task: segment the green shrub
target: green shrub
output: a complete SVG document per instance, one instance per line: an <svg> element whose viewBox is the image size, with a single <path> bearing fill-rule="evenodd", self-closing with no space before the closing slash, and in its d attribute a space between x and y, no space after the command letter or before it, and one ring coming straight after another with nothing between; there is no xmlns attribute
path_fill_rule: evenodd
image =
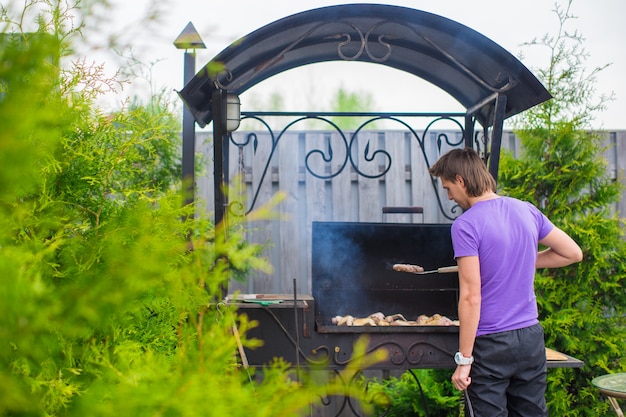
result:
<svg viewBox="0 0 626 417"><path fill-rule="evenodd" d="M608 177L600 134L592 131L588 126L595 112L603 109L609 97L595 97L594 78L605 67L598 67L590 73L585 72L583 64L587 56L582 46L583 38L577 33L568 32L564 26L573 17L570 13L571 0L566 9L556 8L560 23L558 36L547 36L530 44L548 48L552 59L546 69L538 71L540 78L555 98L528 111L518 120L516 132L522 143L522 153L517 159L505 154L502 160L499 183L501 192L533 203L580 244L584 254L584 262L565 268L537 271L536 289L541 321L545 329L547 345L585 361L583 369L554 369L549 371L547 399L551 415L568 416L596 416L608 413L608 405L591 385L591 380L601 374L626 371L624 344L626 337L626 296L624 292L624 282L626 275L626 243L623 232L623 221L613 209L622 192L620 184Z"/></svg>
<svg viewBox="0 0 626 417"><path fill-rule="evenodd" d="M62 72L57 65L65 53L64 20L77 10L64 9L70 2L28 1L21 19L44 5L33 21L39 24L39 34L20 33L26 22L9 20L7 10L2 9L3 30L16 30L15 42L2 43L0 51L0 271L0 317L0 415L23 416L276 416L298 416L322 395L344 391L342 383L332 380L319 385L303 374L296 376L286 363L277 362L264 370L244 369L237 354L240 346L255 347L260 343L245 336L254 324L220 301L220 289L239 271L268 268L258 246L245 243L243 227L233 218L226 233L204 216L192 216L193 207L181 207L178 123L165 102L153 101L149 107L134 106L110 115L100 115L95 105L101 68L77 64ZM363 344L354 367L366 366L377 358L365 356ZM263 219L274 207L269 206L252 214Z"/></svg>
<svg viewBox="0 0 626 417"><path fill-rule="evenodd" d="M557 225L573 237L583 249L584 259L582 263L563 268L537 271L535 283L541 323L545 330L547 346L585 361L582 369L557 368L548 370L548 388L546 394L550 415L580 417L601 416L611 412L608 404L591 384L592 379L603 374L626 371L624 344L626 340L626 294L624 290L626 274L626 244L623 221L613 208L623 192L620 183L608 177L600 132L594 132L588 127L596 112L603 110L610 96L595 97L595 78L606 66L597 67L588 73L583 64L587 57L580 34L566 30L566 25L572 18L570 1L565 9L555 6L560 25L556 36L548 35L527 45L547 48L551 59L547 67L535 71L554 98L523 113L516 121L516 135L522 143L521 155L514 157L506 152L501 159L498 185L499 193L529 201L536 205ZM411 415L418 406L419 390L408 381L393 380L383 386L403 387L392 408ZM440 397L438 391L427 394L432 401Z"/></svg>
<svg viewBox="0 0 626 417"><path fill-rule="evenodd" d="M451 370L436 370L418 369L405 372L399 378L393 377L380 381L376 379L369 381L368 388L369 395L378 401L375 407L377 414L392 417L445 417L462 415L461 393L454 388L450 380Z"/></svg>

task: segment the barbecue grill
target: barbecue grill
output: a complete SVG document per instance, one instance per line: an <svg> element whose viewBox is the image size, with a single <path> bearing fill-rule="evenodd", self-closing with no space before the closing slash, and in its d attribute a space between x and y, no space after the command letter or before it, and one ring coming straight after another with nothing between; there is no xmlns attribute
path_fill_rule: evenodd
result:
<svg viewBox="0 0 626 417"><path fill-rule="evenodd" d="M454 366L453 355L458 347L458 326L339 326L332 323L332 317L339 315L366 317L378 311L386 315L401 314L410 321L421 315L441 314L455 320L458 300L458 273L418 275L394 271L391 266L396 263L412 263L431 269L454 264L449 225L441 224L344 223L340 222L312 222L312 296L299 294L243 295L229 301L237 302L240 311L260 323L248 336L264 340L264 347L246 351L247 359L251 365L265 365L277 357L282 357L288 362L305 366L323 364L330 369L342 369L351 358L353 345L359 337L367 334L370 352L381 349L385 351L387 359L374 365L372 369L447 368Z"/></svg>
<svg viewBox="0 0 626 417"><path fill-rule="evenodd" d="M245 349L246 361L253 366L264 366L280 356L290 363L305 367L322 365L329 370L342 370L352 358L353 346L360 337L368 336L368 353L384 350L386 359L375 364L369 369L390 370L407 370L421 368L455 368L453 356L458 349L458 326L339 326L332 323L332 318L339 315L366 317L379 311L386 315L401 314L409 320L415 320L416 316L440 314L457 320L458 290L458 273L419 275L394 271L392 266L397 263L419 264L429 271L454 264L449 224L413 224L334 222L312 222L312 295L295 294L247 294L228 297L227 302L237 304L239 312L260 323L247 336L265 341L261 348ZM548 351L548 367L581 367L583 362L558 352Z"/></svg>

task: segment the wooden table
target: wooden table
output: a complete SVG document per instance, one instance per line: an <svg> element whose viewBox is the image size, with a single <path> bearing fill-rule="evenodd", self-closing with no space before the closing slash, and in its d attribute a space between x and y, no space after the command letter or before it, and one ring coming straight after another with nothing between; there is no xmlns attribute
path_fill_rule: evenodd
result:
<svg viewBox="0 0 626 417"><path fill-rule="evenodd" d="M584 366L584 362L580 360L565 354L549 348L546 349L547 368L580 368Z"/></svg>
<svg viewBox="0 0 626 417"><path fill-rule="evenodd" d="M616 399L626 399L626 373L616 373L614 374L609 374L594 378L592 383L599 391L607 397L618 417L624 417L624 413L619 406Z"/></svg>

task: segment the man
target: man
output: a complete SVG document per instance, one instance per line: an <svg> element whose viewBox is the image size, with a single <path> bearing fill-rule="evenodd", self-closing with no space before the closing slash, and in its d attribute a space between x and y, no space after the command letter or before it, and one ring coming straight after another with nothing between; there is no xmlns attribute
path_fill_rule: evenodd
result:
<svg viewBox="0 0 626 417"><path fill-rule="evenodd" d="M454 221L451 231L454 254L458 264L460 292L458 310L460 323L459 352L455 357L457 367L452 377L453 385L460 390L466 390L475 416L488 417L515 416L539 417L548 415L545 399L546 377L546 362L543 329L539 323L533 282L536 268L552 268L565 266L582 260L582 250L567 234L555 226L532 204L496 194L496 183L478 154L470 148L452 150L441 157L430 169L431 175L439 177L449 197L466 211ZM538 253L538 244L548 248Z"/></svg>

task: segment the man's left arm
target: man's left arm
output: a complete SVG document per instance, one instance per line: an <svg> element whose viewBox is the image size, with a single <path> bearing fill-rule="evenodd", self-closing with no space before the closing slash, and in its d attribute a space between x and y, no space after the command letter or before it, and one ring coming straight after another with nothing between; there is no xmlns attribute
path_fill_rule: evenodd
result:
<svg viewBox="0 0 626 417"><path fill-rule="evenodd" d="M582 251L578 244L567 234L555 226L539 243L549 248L538 253L536 264L536 268L554 268L566 266L581 261L583 257Z"/></svg>

